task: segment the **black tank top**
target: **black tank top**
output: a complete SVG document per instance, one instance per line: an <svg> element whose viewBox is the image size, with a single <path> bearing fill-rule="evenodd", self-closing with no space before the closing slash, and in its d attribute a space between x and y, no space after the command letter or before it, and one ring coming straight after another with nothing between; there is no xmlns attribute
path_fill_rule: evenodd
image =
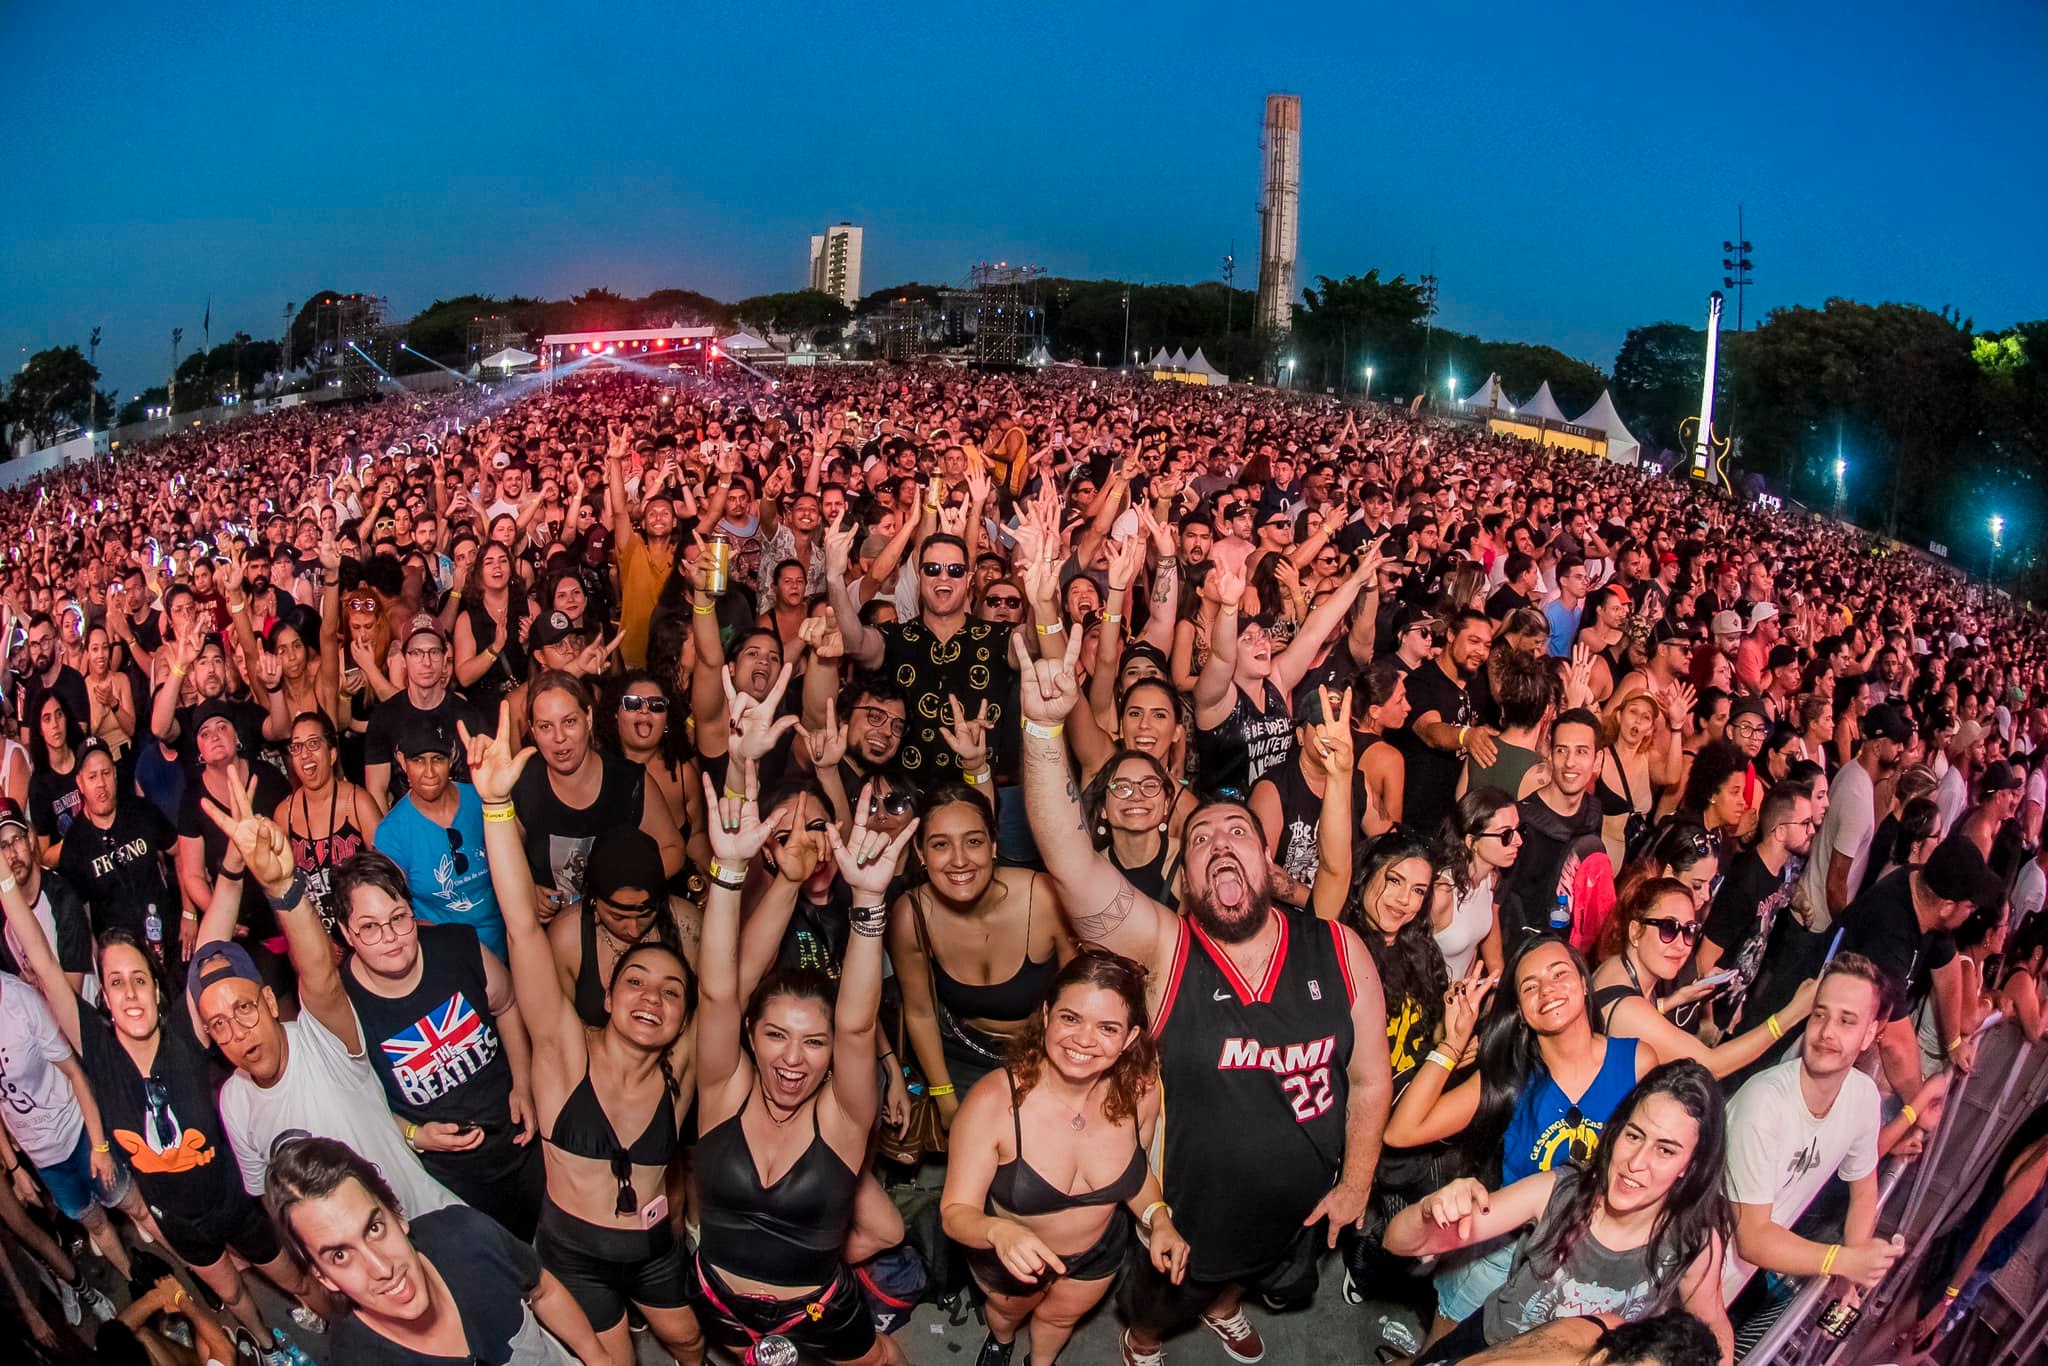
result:
<svg viewBox="0 0 2048 1366"><path fill-rule="evenodd" d="M1165 1132L1162 1170L1164 1194L1193 1250L1188 1275L1202 1281L1231 1281L1276 1263L1336 1179L1344 1151L1349 1062L1355 1042L1350 1012L1353 993L1338 926L1297 910L1275 908L1281 930L1262 984L1248 983L1191 920L1183 921L1165 992L1153 1027L1161 1055Z"/></svg>
<svg viewBox="0 0 2048 1366"><path fill-rule="evenodd" d="M421 970L419 983L403 997L384 997L364 986L351 963L339 975L361 1024L367 1053L381 1080L391 1112L409 1123L435 1121L478 1125L494 1138L510 1142L508 1110L513 1077L490 1011L480 943L470 926L417 923Z"/></svg>
<svg viewBox="0 0 2048 1366"><path fill-rule="evenodd" d="M1282 693L1269 679L1261 682L1265 710L1255 708L1243 687L1234 685L1234 705L1222 724L1214 729L1196 729L1191 778L1198 793L1206 797L1228 790L1236 792L1238 801L1248 799L1252 785L1269 770L1288 759L1293 745L1293 722Z"/></svg>
<svg viewBox="0 0 2048 1366"><path fill-rule="evenodd" d="M1060 966L1056 953L1041 963L1030 960L1032 909L1028 895L1024 945L1018 968L1008 980L984 985L964 982L949 974L937 954L925 920L924 895L914 893L912 900L917 918L917 928L931 968L935 997L955 1019L979 1019L1008 1022L1025 1020L1045 1004L1046 993Z"/></svg>
<svg viewBox="0 0 2048 1366"><path fill-rule="evenodd" d="M644 811L645 768L620 757L600 752L601 776L598 797L588 808L569 807L554 791L545 763L529 762L515 785L514 796L525 832L524 844L532 876L538 888L551 888L568 900L580 900L589 850L599 834L610 828L639 827Z"/></svg>
<svg viewBox="0 0 2048 1366"><path fill-rule="evenodd" d="M1138 866L1127 868L1117 861L1113 845L1105 848L1104 854L1136 889L1160 904L1171 907L1177 904L1169 889L1178 864L1177 858L1171 858L1167 840L1162 836L1159 850L1150 861Z"/></svg>
<svg viewBox="0 0 2048 1366"><path fill-rule="evenodd" d="M696 1150L696 1168L701 1200L700 1252L705 1261L724 1272L773 1285L824 1286L836 1278L853 1212L858 1177L821 1136L815 1101L811 1107L813 1139L796 1163L771 1186L764 1187L741 1121L752 1096L752 1090L736 1114L701 1137Z"/></svg>
<svg viewBox="0 0 2048 1366"><path fill-rule="evenodd" d="M308 833L303 836L292 832L288 836L296 868L304 874L310 895L331 937L338 943L343 942L338 929L339 913L333 901L331 881L333 869L367 847L360 831L353 823L352 807L346 804L351 794L345 788L346 780L336 776L332 785L331 803L324 833L313 821L309 795L301 789L291 805Z"/></svg>
<svg viewBox="0 0 2048 1366"><path fill-rule="evenodd" d="M1311 788L1298 760L1291 759L1265 775L1275 785L1280 802L1282 821L1274 862L1301 884L1312 887L1317 873L1319 856L1321 797ZM1352 774L1352 796L1354 819L1364 815L1367 799L1364 777L1354 768Z"/></svg>
<svg viewBox="0 0 2048 1366"><path fill-rule="evenodd" d="M1023 1157L1020 1105L1013 1073L1003 1070L1010 1087L1016 1154L1011 1161L998 1165L990 1184L988 1198L992 1206L987 1212L994 1213L993 1205L1020 1216L1032 1217L1092 1206L1116 1206L1131 1200L1142 1189L1147 1170L1147 1160L1133 1121L1130 1158L1124 1170L1112 1184L1094 1191L1067 1193L1041 1176Z"/></svg>
<svg viewBox="0 0 2048 1366"><path fill-rule="evenodd" d="M492 659L490 666L475 682L460 690L468 701L488 715L494 715L498 704L512 687L528 673L528 661L520 636L517 621L508 619L504 651ZM469 622L477 651L487 649L497 636L497 625L485 605L467 603L458 610Z"/></svg>

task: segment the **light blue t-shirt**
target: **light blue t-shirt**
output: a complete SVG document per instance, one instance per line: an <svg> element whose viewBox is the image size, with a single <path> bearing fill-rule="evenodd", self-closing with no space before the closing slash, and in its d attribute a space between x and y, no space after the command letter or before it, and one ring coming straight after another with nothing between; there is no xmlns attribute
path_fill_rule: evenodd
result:
<svg viewBox="0 0 2048 1366"><path fill-rule="evenodd" d="M1577 635L1584 606L1583 599L1578 607L1566 607L1561 599L1555 599L1545 606L1544 611L1550 627L1549 649L1551 656L1559 658L1569 658Z"/></svg>
<svg viewBox="0 0 2048 1366"><path fill-rule="evenodd" d="M444 828L422 814L409 796L401 799L379 824L374 846L398 864L409 882L415 916L426 923L465 925L475 930L480 941L502 960L506 954L505 928L492 884L486 855L481 801L469 784L453 783L460 801L453 824Z"/></svg>

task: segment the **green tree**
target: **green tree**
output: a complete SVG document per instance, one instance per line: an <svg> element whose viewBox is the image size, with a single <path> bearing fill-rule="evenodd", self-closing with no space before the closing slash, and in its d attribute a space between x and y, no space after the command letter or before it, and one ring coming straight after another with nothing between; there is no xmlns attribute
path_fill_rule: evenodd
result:
<svg viewBox="0 0 2048 1366"><path fill-rule="evenodd" d="M1362 276L1318 277L1315 286L1304 290L1302 302L1295 310L1294 334L1286 348L1295 361L1296 381L1346 391L1364 388L1363 370L1369 358L1375 370L1375 388L1383 392L1394 383L1414 383L1419 364L1425 309L1419 286L1400 276L1382 282L1377 268Z"/></svg>
<svg viewBox="0 0 2048 1366"><path fill-rule="evenodd" d="M865 317L885 311L890 304L900 299L918 300L938 305L946 291L945 287L912 282L902 284L874 291L862 297L854 306L854 316Z"/></svg>
<svg viewBox="0 0 2048 1366"><path fill-rule="evenodd" d="M167 392L164 386L156 385L145 389L121 407L114 425L125 426L145 421L150 407L162 407L167 401Z"/></svg>
<svg viewBox="0 0 2048 1366"><path fill-rule="evenodd" d="M841 327L853 317L853 311L834 295L819 290L806 289L755 296L732 304L731 312L736 321L786 335L796 335L812 341L822 329Z"/></svg>
<svg viewBox="0 0 2048 1366"><path fill-rule="evenodd" d="M8 393L8 416L10 423L36 446L48 446L65 427L83 427L100 374L76 345L37 351L10 383Z"/></svg>
<svg viewBox="0 0 2048 1366"><path fill-rule="evenodd" d="M1668 321L1632 328L1625 337L1614 364L1613 395L1617 408L1634 435L1648 445L1676 448L1681 444L1680 427L1686 418L1697 414L1704 361L1705 331L1680 323Z"/></svg>

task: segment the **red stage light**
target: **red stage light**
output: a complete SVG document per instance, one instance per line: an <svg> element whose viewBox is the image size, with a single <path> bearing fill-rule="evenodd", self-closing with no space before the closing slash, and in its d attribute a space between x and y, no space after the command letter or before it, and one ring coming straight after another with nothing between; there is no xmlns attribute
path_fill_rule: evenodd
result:
<svg viewBox="0 0 2048 1366"><path fill-rule="evenodd" d="M656 349L660 349L665 347L666 342L666 338L657 338L655 342Z"/></svg>
<svg viewBox="0 0 2048 1366"><path fill-rule="evenodd" d="M597 354L599 350L598 345L594 343L588 345L587 349L589 354Z"/></svg>

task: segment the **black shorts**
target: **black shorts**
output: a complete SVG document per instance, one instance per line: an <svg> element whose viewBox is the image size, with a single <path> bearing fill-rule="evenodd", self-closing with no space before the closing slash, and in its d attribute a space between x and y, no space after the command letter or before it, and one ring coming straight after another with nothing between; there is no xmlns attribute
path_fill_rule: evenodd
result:
<svg viewBox="0 0 2048 1366"><path fill-rule="evenodd" d="M543 1266L558 1278L586 1314L594 1331L603 1333L624 1319L628 1303L656 1309L680 1308L690 1304L690 1285L683 1251L666 1222L648 1230L615 1229L592 1224L563 1211L549 1199L543 1206L535 1245Z"/></svg>
<svg viewBox="0 0 2048 1366"><path fill-rule="evenodd" d="M1125 1209L1113 1209L1109 1225L1095 1243L1081 1252L1060 1256L1066 1268L1063 1275L1047 1271L1032 1282L1023 1281L1014 1276L992 1249L967 1249L967 1258L975 1280L989 1293L1021 1298L1037 1294L1048 1289L1058 1280L1095 1281L1113 1277L1121 1267L1134 1240L1131 1231L1133 1220Z"/></svg>
<svg viewBox="0 0 2048 1366"><path fill-rule="evenodd" d="M252 1267L273 1262L283 1250L278 1235L262 1204L253 1197L242 1196L204 1221L192 1221L151 1208L172 1251L194 1269L218 1264L230 1249Z"/></svg>
<svg viewBox="0 0 2048 1366"><path fill-rule="evenodd" d="M545 1196L545 1173L541 1143L534 1142L522 1147L505 1138L489 1140L475 1153L422 1153L422 1165L465 1203L495 1220L521 1242L533 1242Z"/></svg>
<svg viewBox="0 0 2048 1366"><path fill-rule="evenodd" d="M1119 1296L1120 1309L1127 1323L1159 1341L1173 1335L1208 1308L1226 1288L1233 1285L1286 1305L1304 1304L1313 1299L1319 1279L1318 1258L1324 1246L1321 1225L1301 1228L1275 1261L1250 1273L1218 1280L1197 1280L1193 1274L1177 1285L1154 1267L1148 1251L1134 1238Z"/></svg>
<svg viewBox="0 0 2048 1366"><path fill-rule="evenodd" d="M837 1362L855 1361L871 1351L878 1334L861 1288L849 1270L841 1263L833 1281L814 1295L781 1300L735 1293L717 1272L698 1258L692 1260L696 1313L708 1339L740 1356L751 1350L764 1335L777 1334L790 1340L808 1357L814 1356Z"/></svg>

